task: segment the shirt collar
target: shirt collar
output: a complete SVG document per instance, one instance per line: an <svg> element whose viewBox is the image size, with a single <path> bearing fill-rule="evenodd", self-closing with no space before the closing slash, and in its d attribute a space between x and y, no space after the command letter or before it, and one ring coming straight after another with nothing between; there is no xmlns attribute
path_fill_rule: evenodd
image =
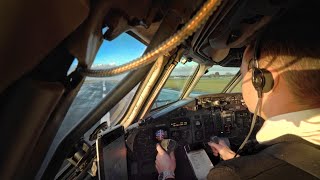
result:
<svg viewBox="0 0 320 180"><path fill-rule="evenodd" d="M272 117L266 120L260 130L256 136L257 141L262 144L270 141L284 135L289 134L298 136L316 145L320 145L320 108L315 108L317 109L312 109L294 112L284 114Z"/></svg>

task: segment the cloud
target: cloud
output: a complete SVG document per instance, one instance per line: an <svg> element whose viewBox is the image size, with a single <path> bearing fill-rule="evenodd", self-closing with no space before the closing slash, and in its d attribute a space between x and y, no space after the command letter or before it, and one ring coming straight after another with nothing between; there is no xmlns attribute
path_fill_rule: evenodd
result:
<svg viewBox="0 0 320 180"><path fill-rule="evenodd" d="M171 76L187 76L194 72L197 66L198 65L189 66L191 65L177 65L176 67L171 74Z"/></svg>
<svg viewBox="0 0 320 180"><path fill-rule="evenodd" d="M102 80L115 81L119 81L125 77L127 73L122 73L124 74L121 74L109 77L102 77L98 78L94 77L87 77L88 80ZM91 68L93 69L97 69L97 70L101 69L105 70L103 69L108 69L113 68L118 66L116 62L110 62L112 63L104 64L93 64Z"/></svg>
<svg viewBox="0 0 320 180"><path fill-rule="evenodd" d="M112 68L117 66L118 65L114 62L113 62L106 64L101 64L103 63L99 64L93 64L91 68L94 69L107 69Z"/></svg>
<svg viewBox="0 0 320 180"><path fill-rule="evenodd" d="M171 76L187 76L194 72L197 65L190 65L184 64L186 65L180 64L176 66L176 67L171 74ZM224 75L228 73L235 74L239 71L239 68L229 67L216 66L218 65L212 67L207 71L209 71L206 75L214 74L215 72L219 72L220 75Z"/></svg>
<svg viewBox="0 0 320 180"><path fill-rule="evenodd" d="M209 72L206 75L214 74L215 72L219 72L219 74L224 75L227 73L236 74L239 70L239 68L231 67L227 67L217 66L218 65L214 66L208 69Z"/></svg>

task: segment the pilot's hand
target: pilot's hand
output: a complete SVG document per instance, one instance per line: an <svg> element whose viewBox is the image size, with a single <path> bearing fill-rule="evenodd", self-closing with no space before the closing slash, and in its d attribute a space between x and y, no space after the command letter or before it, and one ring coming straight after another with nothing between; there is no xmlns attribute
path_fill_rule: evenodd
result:
<svg viewBox="0 0 320 180"><path fill-rule="evenodd" d="M174 172L176 167L176 161L175 157L174 152L171 152L170 155L158 144L157 143L156 147L158 154L157 153L155 164L156 164L156 168L159 174L160 173L166 171L170 171Z"/></svg>
<svg viewBox="0 0 320 180"><path fill-rule="evenodd" d="M219 139L219 144L217 144L213 142L208 142L208 144L211 148L213 152L214 156L218 156L220 153L220 157L224 160L226 160L233 159L236 153L231 150L226 144L223 140ZM236 156L239 157L239 155Z"/></svg>

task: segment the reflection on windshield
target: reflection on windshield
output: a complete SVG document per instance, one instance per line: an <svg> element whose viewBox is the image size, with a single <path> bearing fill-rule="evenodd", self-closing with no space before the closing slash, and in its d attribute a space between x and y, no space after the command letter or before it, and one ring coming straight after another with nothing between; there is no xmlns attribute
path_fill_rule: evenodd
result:
<svg viewBox="0 0 320 180"><path fill-rule="evenodd" d="M161 90L159 95L152 108L154 108L162 106L175 101L179 99L183 89L186 83L190 77L195 71L198 65L197 63L193 62L189 62L185 64L179 63L178 63L174 70L172 72L163 88Z"/></svg>
<svg viewBox="0 0 320 180"><path fill-rule="evenodd" d="M219 93L223 92L222 91L235 75L239 70L239 68L215 66L214 66L210 68L209 68L207 73L201 77L201 78L193 90L190 96L194 97L195 96L202 94ZM232 91L237 92L241 92L241 86L236 86L234 90Z"/></svg>

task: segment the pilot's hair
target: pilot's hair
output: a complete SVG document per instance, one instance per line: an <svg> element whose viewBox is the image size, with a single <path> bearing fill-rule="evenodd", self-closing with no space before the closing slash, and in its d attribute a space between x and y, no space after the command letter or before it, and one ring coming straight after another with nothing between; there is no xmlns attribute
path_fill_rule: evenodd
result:
<svg viewBox="0 0 320 180"><path fill-rule="evenodd" d="M305 5L299 5L299 8L285 14L265 28L261 35L260 54L260 59L264 62L259 62L261 67L269 68L267 67L271 65L273 69L277 70L286 82L290 90L294 96L301 105L312 106L320 106L320 24L318 18L318 10L315 9L319 7L320 2L315 2L317 5L304 1Z"/></svg>

